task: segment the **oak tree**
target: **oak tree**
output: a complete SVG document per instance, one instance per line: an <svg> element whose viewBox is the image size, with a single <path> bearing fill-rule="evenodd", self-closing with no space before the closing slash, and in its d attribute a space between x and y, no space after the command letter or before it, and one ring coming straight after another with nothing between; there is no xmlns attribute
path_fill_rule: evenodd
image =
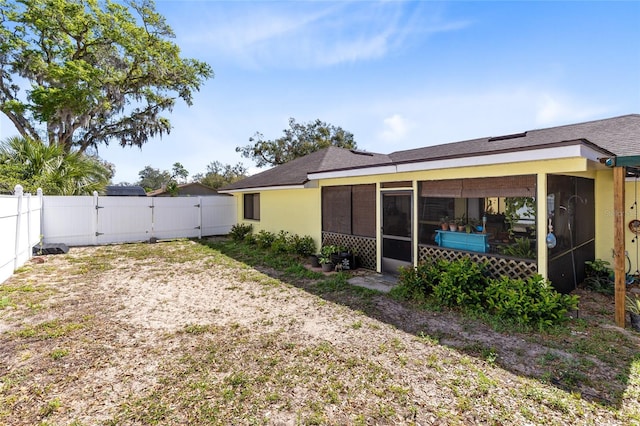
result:
<svg viewBox="0 0 640 426"><path fill-rule="evenodd" d="M194 94L213 73L209 65L201 61L181 57L179 47L173 42L174 32L156 10L152 0L129 0L124 2L105 0L0 0L0 109L11 121L22 136L61 146L68 152L74 149L80 152L114 141L123 146L141 146L154 136L168 134L171 129L170 120L162 113L172 110L178 98L191 106Z"/></svg>
<svg viewBox="0 0 640 426"><path fill-rule="evenodd" d="M265 140L263 135L258 132L248 140L253 144L235 148L244 157L254 160L257 167L276 166L330 146L335 146L350 149L356 149L357 145L352 134L338 127L325 123L318 119L305 124L297 123L294 118L289 118L289 128L284 130L284 136L273 140Z"/></svg>

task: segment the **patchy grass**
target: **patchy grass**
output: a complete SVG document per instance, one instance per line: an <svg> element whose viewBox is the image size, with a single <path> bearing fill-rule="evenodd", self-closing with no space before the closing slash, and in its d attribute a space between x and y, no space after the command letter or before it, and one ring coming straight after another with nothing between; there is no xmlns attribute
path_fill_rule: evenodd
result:
<svg viewBox="0 0 640 426"><path fill-rule="evenodd" d="M0 424L20 425L43 424L182 424L199 425L222 424L390 424L640 424L640 357L637 333L612 327L608 301L585 293L584 311L565 326L542 334L443 309L402 304L383 294L348 285L348 272L326 275L307 269L296 256L274 255L249 246L225 240L197 242L183 241L73 249L68 254L47 257L47 263L30 265L0 287Z"/></svg>

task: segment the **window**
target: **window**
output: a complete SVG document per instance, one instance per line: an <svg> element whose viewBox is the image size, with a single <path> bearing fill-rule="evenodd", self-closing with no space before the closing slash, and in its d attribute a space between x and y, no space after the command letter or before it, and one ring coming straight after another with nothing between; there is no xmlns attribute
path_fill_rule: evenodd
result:
<svg viewBox="0 0 640 426"><path fill-rule="evenodd" d="M244 206L244 219L260 220L260 193L254 194L244 194L244 200L243 198Z"/></svg>
<svg viewBox="0 0 640 426"><path fill-rule="evenodd" d="M362 185L350 185L326 187L322 187L322 231L330 232L371 237L375 237L376 223L376 193L374 184L366 184Z"/></svg>

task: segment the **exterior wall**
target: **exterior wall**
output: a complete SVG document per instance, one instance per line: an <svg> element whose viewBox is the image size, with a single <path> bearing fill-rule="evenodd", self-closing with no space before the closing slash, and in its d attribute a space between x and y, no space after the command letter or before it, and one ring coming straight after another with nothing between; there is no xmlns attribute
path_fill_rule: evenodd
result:
<svg viewBox="0 0 640 426"><path fill-rule="evenodd" d="M243 215L243 193L233 194L237 201L238 223L248 223L253 225L254 233L264 230L276 233L282 230L302 236L309 234L314 240L319 251L321 240L321 193L319 188L306 188L302 189L292 189L260 191L260 220L244 220Z"/></svg>
<svg viewBox="0 0 640 426"><path fill-rule="evenodd" d="M613 175L612 170L608 169L598 172L595 186L596 208L596 258L610 262L613 266L614 230L614 212ZM625 203L626 207L625 212L625 247L631 262L631 271L632 273L640 268L638 261L637 250L640 243L637 238L633 243L634 234L628 229L628 223L637 217L640 217L640 206L636 206L632 209L636 200L640 203L640 181L636 184L635 180L631 179L627 179L625 186Z"/></svg>

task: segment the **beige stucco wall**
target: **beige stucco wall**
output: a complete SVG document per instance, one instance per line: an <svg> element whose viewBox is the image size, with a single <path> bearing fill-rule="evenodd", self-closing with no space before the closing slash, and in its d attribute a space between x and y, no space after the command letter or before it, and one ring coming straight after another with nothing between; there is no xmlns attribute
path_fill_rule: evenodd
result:
<svg viewBox="0 0 640 426"><path fill-rule="evenodd" d="M300 189L266 190L260 192L260 220L243 220L243 194L235 194L237 202L238 223L252 223L255 233L264 230L276 233L282 230L301 236L310 235L314 240L319 251L321 236L321 197L319 188L306 188Z"/></svg>

